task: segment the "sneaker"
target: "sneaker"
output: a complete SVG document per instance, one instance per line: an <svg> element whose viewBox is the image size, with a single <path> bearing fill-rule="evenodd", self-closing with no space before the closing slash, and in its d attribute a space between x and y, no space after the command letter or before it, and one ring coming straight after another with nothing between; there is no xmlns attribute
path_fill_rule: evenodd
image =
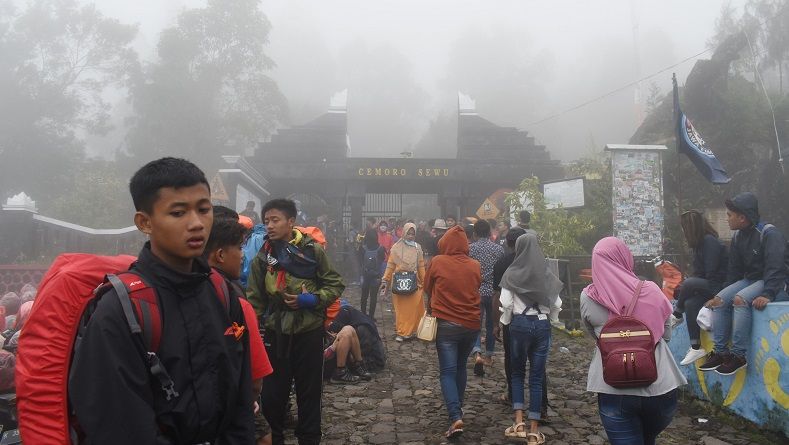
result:
<svg viewBox="0 0 789 445"><path fill-rule="evenodd" d="M350 366L350 371L364 381L369 381L372 379L372 375L366 368L363 362L358 362Z"/></svg>
<svg viewBox="0 0 789 445"><path fill-rule="evenodd" d="M680 315L679 317L674 314L673 313L670 317L671 328L672 330L683 323L683 317Z"/></svg>
<svg viewBox="0 0 789 445"><path fill-rule="evenodd" d="M710 371L715 370L724 363L725 359L728 354L721 354L711 351L708 355L706 361L701 365L697 368L702 371Z"/></svg>
<svg viewBox="0 0 789 445"><path fill-rule="evenodd" d="M356 383L360 380L359 376L353 374L349 369L345 367L341 368L337 367L335 371L330 380L334 383L346 384L349 383Z"/></svg>
<svg viewBox="0 0 789 445"><path fill-rule="evenodd" d="M747 360L743 357L734 354L730 354L724 362L724 363L717 368L716 372L721 375L731 375L735 374L738 370L747 366Z"/></svg>
<svg viewBox="0 0 789 445"><path fill-rule="evenodd" d="M398 342L402 342L404 341L404 337L399 335L398 334L395 338L395 341Z"/></svg>
<svg viewBox="0 0 789 445"><path fill-rule="evenodd" d="M702 348L696 349L690 348L680 363L680 365L688 365L693 363L707 355L706 349Z"/></svg>

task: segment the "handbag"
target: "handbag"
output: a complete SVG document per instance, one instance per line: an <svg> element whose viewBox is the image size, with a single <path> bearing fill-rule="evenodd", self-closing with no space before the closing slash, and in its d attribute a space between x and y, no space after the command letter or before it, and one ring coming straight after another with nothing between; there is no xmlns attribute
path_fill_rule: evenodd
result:
<svg viewBox="0 0 789 445"><path fill-rule="evenodd" d="M417 289L418 285L416 272L412 271L401 271L393 274L393 281L392 294L405 295L414 293Z"/></svg>
<svg viewBox="0 0 789 445"><path fill-rule="evenodd" d="M436 337L437 329L437 319L431 315L425 313L422 317L419 323L417 331L417 338L429 342L435 341Z"/></svg>
<svg viewBox="0 0 789 445"><path fill-rule="evenodd" d="M639 297L644 281L640 281L636 289L635 293L624 314L610 318L603 327L597 342L601 355L604 381L609 385L615 388L631 388L648 386L657 380L657 368L655 356L655 343L653 334L646 324L631 315Z"/></svg>
<svg viewBox="0 0 789 445"><path fill-rule="evenodd" d="M706 331L712 331L713 325L713 310L707 307L702 307L697 316L696 321L700 328Z"/></svg>

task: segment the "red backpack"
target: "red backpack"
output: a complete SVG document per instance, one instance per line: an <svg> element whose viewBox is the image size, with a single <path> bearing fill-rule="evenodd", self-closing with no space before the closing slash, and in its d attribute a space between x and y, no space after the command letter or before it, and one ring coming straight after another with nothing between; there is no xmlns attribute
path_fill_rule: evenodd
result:
<svg viewBox="0 0 789 445"><path fill-rule="evenodd" d="M597 344L601 354L604 380L607 384L615 388L628 388L648 386L657 379L657 369L655 355L655 349L656 345L653 334L645 323L631 316L637 302L644 281L640 281L636 289L635 293L624 314L610 318L602 328Z"/></svg>
<svg viewBox="0 0 789 445"><path fill-rule="evenodd" d="M41 281L36 299L19 341L16 369L17 402L20 432L23 442L38 445L61 445L77 442L76 432L79 428L69 408L67 391L71 361L75 350L79 347L81 336L100 298L110 289L115 289L122 306L131 334L137 338L138 351L147 364L153 379L159 383L168 400L179 395L174 389L173 383L157 356L162 330L162 320L156 291L137 273L128 270L136 260L134 256L122 255L113 257L74 253L59 255ZM229 308L229 291L223 277L213 270L209 277L224 308Z"/></svg>

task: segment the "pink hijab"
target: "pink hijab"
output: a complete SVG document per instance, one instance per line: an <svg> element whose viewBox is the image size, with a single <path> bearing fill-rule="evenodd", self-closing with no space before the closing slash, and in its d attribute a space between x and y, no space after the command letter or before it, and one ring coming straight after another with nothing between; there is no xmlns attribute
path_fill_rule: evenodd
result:
<svg viewBox="0 0 789 445"><path fill-rule="evenodd" d="M634 274L634 260L631 252L622 241L614 237L602 238L595 246L592 255L592 283L583 290L590 298L608 309L610 314L622 315L625 311L633 296L640 279ZM654 282L646 281L641 289L639 298L635 306L632 316L645 323L653 334L655 341L659 341L663 334L665 322L671 313L672 309L671 305L663 293Z"/></svg>

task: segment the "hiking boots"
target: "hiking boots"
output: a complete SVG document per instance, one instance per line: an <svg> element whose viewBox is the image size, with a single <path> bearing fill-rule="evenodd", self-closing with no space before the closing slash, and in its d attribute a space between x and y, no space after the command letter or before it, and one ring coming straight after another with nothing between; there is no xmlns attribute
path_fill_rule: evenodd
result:
<svg viewBox="0 0 789 445"><path fill-rule="evenodd" d="M355 383L359 382L360 378L359 376L353 374L348 368L344 367L343 368L337 367L330 380L334 383L345 384L351 383Z"/></svg>
<svg viewBox="0 0 789 445"><path fill-rule="evenodd" d="M708 354L706 361L701 365L697 368L702 371L711 371L715 370L722 365L727 358L728 354L723 354L713 351Z"/></svg>
<svg viewBox="0 0 789 445"><path fill-rule="evenodd" d="M729 354L721 365L717 367L716 372L721 375L731 375L735 374L738 370L747 366L747 360L743 357L733 354Z"/></svg>
<svg viewBox="0 0 789 445"><path fill-rule="evenodd" d="M357 363L350 365L350 371L357 376L362 380L366 381L370 381L372 378L372 374L368 371L363 362L357 362Z"/></svg>

